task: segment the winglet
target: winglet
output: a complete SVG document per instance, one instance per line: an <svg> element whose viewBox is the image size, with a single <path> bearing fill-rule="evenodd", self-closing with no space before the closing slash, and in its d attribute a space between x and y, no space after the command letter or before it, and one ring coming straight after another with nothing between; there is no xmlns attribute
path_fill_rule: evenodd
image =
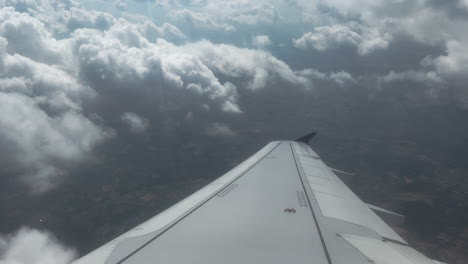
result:
<svg viewBox="0 0 468 264"><path fill-rule="evenodd" d="M306 135L295 140L294 141L298 142L302 142L308 144L309 144L310 140L317 134L317 132L313 132L311 133Z"/></svg>

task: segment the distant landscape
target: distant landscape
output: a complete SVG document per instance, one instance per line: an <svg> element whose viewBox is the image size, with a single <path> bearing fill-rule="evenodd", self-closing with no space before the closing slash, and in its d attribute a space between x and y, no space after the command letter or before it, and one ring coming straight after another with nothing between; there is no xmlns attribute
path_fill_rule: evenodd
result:
<svg viewBox="0 0 468 264"><path fill-rule="evenodd" d="M101 159L77 172L81 175L64 184L62 188L39 197L31 197L24 193L1 193L2 232L19 228L17 219L26 219L27 225L40 229L50 230L69 246L77 248L80 254L85 254L167 208L210 182L246 158L267 143L266 139L258 141L244 139L249 144L239 145L223 141L198 144L194 142L181 145L176 150L171 144L151 145L143 139L134 145L113 145L113 152L106 149L106 153L116 153L110 159L118 159L123 156L133 158L120 166L106 168L105 164L118 164L118 162ZM462 264L468 256L468 192L468 169L462 161L449 159L437 148L410 141L380 139L347 135L327 134L325 130L312 143L313 147L329 166L357 174L353 176L342 176L342 180L364 201L404 214L407 220L405 225L394 227L396 231L418 250L432 258L449 263Z"/></svg>

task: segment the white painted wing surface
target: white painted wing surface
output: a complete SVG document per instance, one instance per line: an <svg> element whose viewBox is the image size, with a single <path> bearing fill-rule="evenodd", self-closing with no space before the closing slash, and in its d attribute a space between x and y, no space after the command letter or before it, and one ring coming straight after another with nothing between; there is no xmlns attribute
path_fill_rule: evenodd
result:
<svg viewBox="0 0 468 264"><path fill-rule="evenodd" d="M270 264L289 263L343 264L356 263L408 263L410 264L435 263L413 249L348 188L321 160L317 154L304 143L282 141L269 144L237 167L205 187L167 210L76 261L75 264L172 263L216 264L221 263L266 263Z"/></svg>

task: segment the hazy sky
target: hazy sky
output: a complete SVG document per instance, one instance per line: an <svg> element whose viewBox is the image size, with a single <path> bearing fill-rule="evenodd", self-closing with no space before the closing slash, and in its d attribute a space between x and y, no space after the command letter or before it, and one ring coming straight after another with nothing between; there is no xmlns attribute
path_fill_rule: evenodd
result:
<svg viewBox="0 0 468 264"><path fill-rule="evenodd" d="M280 136L296 136L312 127L340 127L366 132L377 130L397 129L412 123L430 109L451 109L451 113L465 110L468 106L468 1L404 0L230 0L118 0L75 1L69 0L0 0L0 136L0 181L14 181L31 194L41 195L58 187L72 175L75 169L95 157L97 148L116 141L132 140L155 130L170 134L183 130L196 137L223 138L243 137L248 130ZM23 263L25 255L18 254L15 242L28 236L43 241L53 239L50 235L29 229L24 229L13 236L0 239L0 253L5 252L0 263ZM451 116L424 117L437 123L421 122L428 127L443 127L457 136L457 124L450 123ZM56 246L51 247L57 263L65 263L73 257L73 253ZM379 114L383 114L389 121L379 120Z"/></svg>

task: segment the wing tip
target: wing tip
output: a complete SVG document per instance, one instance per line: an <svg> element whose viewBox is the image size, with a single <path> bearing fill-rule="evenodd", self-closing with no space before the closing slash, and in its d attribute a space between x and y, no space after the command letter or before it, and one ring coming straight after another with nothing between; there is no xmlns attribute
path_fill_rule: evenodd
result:
<svg viewBox="0 0 468 264"><path fill-rule="evenodd" d="M295 140L294 141L298 142L302 142L306 144L309 144L311 140L317 133L315 130L314 132L312 132L306 135Z"/></svg>

